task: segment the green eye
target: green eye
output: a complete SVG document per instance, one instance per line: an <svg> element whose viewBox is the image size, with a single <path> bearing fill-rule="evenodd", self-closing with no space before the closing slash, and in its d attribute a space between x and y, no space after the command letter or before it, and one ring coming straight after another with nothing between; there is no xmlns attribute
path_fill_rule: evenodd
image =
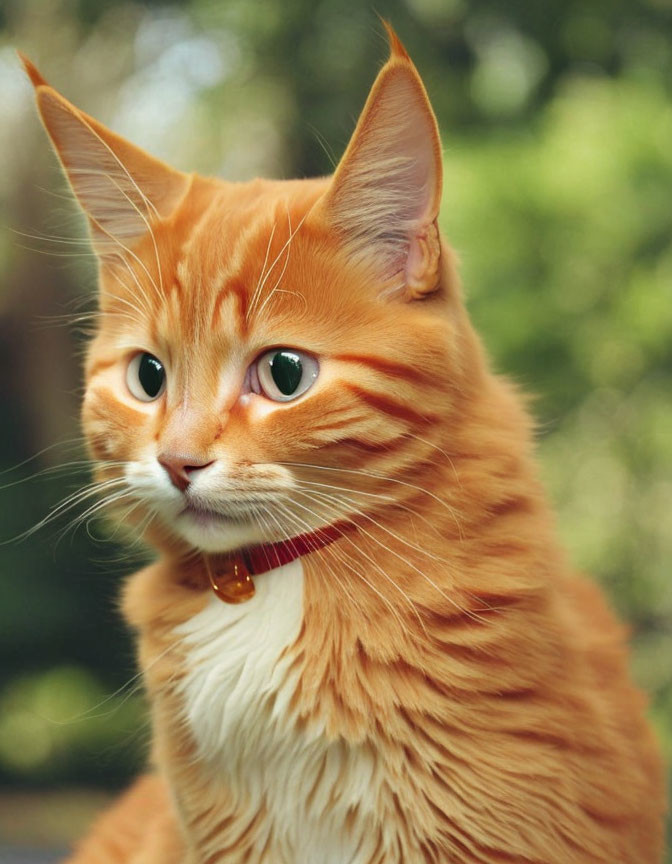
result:
<svg viewBox="0 0 672 864"><path fill-rule="evenodd" d="M257 372L261 388L266 396L275 401L291 401L306 392L317 377L319 368L315 358L303 352L292 349L281 348L268 352L257 361Z"/></svg>
<svg viewBox="0 0 672 864"><path fill-rule="evenodd" d="M154 355L144 352L135 355L129 364L126 379L129 390L134 397L141 401L149 402L158 398L164 390L166 377L163 365Z"/></svg>

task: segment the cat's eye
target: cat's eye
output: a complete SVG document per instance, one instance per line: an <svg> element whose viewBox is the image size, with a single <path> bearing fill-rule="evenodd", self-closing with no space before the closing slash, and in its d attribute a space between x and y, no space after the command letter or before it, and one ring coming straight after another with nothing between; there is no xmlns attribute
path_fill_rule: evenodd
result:
<svg viewBox="0 0 672 864"><path fill-rule="evenodd" d="M140 401L148 402L156 399L164 392L166 379L164 366L155 356L146 352L135 354L129 364L126 377L127 386L131 394Z"/></svg>
<svg viewBox="0 0 672 864"><path fill-rule="evenodd" d="M256 361L256 370L260 387L264 395L275 401L291 401L306 392L312 385L318 376L319 368L317 360L312 356L297 350L285 348L279 348L267 352Z"/></svg>

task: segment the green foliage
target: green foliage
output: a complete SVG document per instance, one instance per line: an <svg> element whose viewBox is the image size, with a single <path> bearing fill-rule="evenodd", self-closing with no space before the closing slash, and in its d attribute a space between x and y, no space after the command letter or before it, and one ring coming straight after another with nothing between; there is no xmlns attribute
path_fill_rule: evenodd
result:
<svg viewBox="0 0 672 864"><path fill-rule="evenodd" d="M128 773L136 769L146 739L147 721L142 700L132 691L107 694L93 673L81 666L55 666L44 672L18 676L5 688L0 701L0 763L5 771L45 782L88 779L93 783L105 777L107 782L125 779Z"/></svg>

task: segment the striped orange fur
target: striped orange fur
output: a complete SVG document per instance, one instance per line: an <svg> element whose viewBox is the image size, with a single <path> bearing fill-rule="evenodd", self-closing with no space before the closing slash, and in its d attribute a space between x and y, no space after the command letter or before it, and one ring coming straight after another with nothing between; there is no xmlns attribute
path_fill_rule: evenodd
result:
<svg viewBox="0 0 672 864"><path fill-rule="evenodd" d="M112 506L157 548L157 562L131 578L124 590L124 616L137 631L140 663L151 703L154 740L151 770L97 823L71 859L72 864L393 864L654 864L661 861L664 800L661 760L645 716L645 700L630 682L625 634L596 587L573 572L558 543L551 513L537 478L530 419L514 386L492 373L462 303L454 256L437 230L442 155L436 124L422 81L397 37L390 31L391 56L377 78L350 144L333 178L236 184L176 172L113 134L58 95L26 60L42 117L89 223L100 262L100 317L87 357L83 425ZM245 604L228 607L210 594L206 572L207 555L304 534L334 524L347 526L338 540L254 580L258 593ZM263 353L283 346L304 353L320 365L315 382L297 398L278 402L245 384ZM166 389L148 399L134 397L128 372L140 351L161 360ZM178 489L163 466L167 459L186 479Z"/></svg>

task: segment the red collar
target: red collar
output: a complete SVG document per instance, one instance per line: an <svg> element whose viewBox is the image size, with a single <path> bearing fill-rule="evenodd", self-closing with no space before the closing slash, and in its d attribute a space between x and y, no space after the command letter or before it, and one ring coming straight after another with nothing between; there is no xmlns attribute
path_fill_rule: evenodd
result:
<svg viewBox="0 0 672 864"><path fill-rule="evenodd" d="M229 603L240 603L251 599L255 592L253 576L260 575L288 563L328 545L343 535L343 526L332 525L276 543L264 544L221 555L204 555L205 564L210 584L215 594L223 601Z"/></svg>

